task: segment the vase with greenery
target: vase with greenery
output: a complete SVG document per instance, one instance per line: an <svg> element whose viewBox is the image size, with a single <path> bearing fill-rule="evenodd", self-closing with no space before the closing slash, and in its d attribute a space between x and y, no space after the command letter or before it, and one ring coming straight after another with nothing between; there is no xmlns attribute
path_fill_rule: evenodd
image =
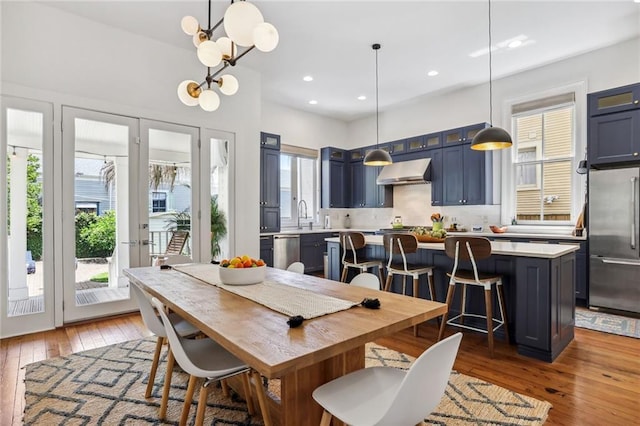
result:
<svg viewBox="0 0 640 426"><path fill-rule="evenodd" d="M216 257L220 255L221 251L220 242L227 234L226 217L224 211L220 210L217 199L217 195L213 195L211 198L211 215L210 219L211 233L211 257L212 261L216 259Z"/></svg>

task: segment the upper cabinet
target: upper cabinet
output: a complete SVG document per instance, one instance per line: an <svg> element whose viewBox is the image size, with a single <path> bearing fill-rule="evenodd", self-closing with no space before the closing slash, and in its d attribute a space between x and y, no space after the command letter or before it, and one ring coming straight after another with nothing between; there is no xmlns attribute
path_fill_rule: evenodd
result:
<svg viewBox="0 0 640 426"><path fill-rule="evenodd" d="M588 96L588 112L589 118L588 147L589 163L593 166L603 166L624 163L640 162L640 83L590 94Z"/></svg>
<svg viewBox="0 0 640 426"><path fill-rule="evenodd" d="M493 191L492 182L492 151L478 151L470 149L470 144L442 148L442 189L443 205L472 205L491 204Z"/></svg>
<svg viewBox="0 0 640 426"><path fill-rule="evenodd" d="M261 148L280 150L280 136L275 134L265 133L267 132L261 132L260 136L260 140Z"/></svg>
<svg viewBox="0 0 640 426"><path fill-rule="evenodd" d="M458 145L466 143L470 143L477 133L483 129L489 127L489 123L480 123L476 124L454 129L452 129L442 132L442 146L446 147L449 146Z"/></svg>
<svg viewBox="0 0 640 426"><path fill-rule="evenodd" d="M280 136L266 133L261 133L260 168L260 232L280 232L280 175Z"/></svg>
<svg viewBox="0 0 640 426"><path fill-rule="evenodd" d="M348 165L347 158L348 151L332 147L328 147L321 150L321 208L343 208L347 207L348 192L349 188L344 184L347 177L347 169Z"/></svg>
<svg viewBox="0 0 640 426"><path fill-rule="evenodd" d="M393 207L393 191L392 186L378 185L376 181L382 167L366 166L360 161L350 163L348 184L350 187L350 200L349 207L360 208Z"/></svg>

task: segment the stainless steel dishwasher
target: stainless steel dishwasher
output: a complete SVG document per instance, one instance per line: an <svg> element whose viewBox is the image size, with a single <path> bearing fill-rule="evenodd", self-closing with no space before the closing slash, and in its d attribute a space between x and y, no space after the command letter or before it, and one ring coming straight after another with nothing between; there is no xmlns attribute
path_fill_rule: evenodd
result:
<svg viewBox="0 0 640 426"><path fill-rule="evenodd" d="M274 267L280 269L286 269L291 263L300 261L300 236L297 234L279 234L274 236Z"/></svg>

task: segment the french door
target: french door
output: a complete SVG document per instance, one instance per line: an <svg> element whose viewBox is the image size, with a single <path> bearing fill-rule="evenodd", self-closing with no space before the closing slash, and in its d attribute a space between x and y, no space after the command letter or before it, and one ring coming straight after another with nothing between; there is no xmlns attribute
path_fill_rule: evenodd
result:
<svg viewBox="0 0 640 426"><path fill-rule="evenodd" d="M62 111L62 132L63 136L62 153L62 260L57 264L62 266L63 276L63 322L68 322L134 310L137 306L130 296L128 281L121 271L126 268L142 265L148 247L140 242L146 240L145 218L140 201L146 198L146 191L140 178L145 175L139 168L141 148L138 119L63 106Z"/></svg>
<svg viewBox="0 0 640 426"><path fill-rule="evenodd" d="M0 257L0 338L53 328L54 324L54 263L56 256L53 249L53 204L55 189L53 174L53 106L49 103L2 96L0 102L2 111L0 149L5 154L0 164Z"/></svg>
<svg viewBox="0 0 640 426"><path fill-rule="evenodd" d="M183 251L184 259L198 258L198 235L192 229L199 229L199 218L191 212L199 212L199 200L194 195L198 189L191 177L193 172L198 173L198 162L193 160L197 152L198 128L72 108L63 106L63 188L67 189L64 196L63 222L64 236L64 322L73 321L134 310L137 306L130 296L128 279L122 272L125 268L150 265L154 257L162 256L173 231L185 229L191 233Z"/></svg>
<svg viewBox="0 0 640 426"><path fill-rule="evenodd" d="M61 106L61 138L55 137L53 104L2 96L2 135L0 146L6 157L0 163L0 283L0 338L49 329L70 322L135 310L137 306L130 296L128 281L122 272L124 268L150 265L154 258L163 255L173 231L186 229L190 234L182 254L182 259L204 262L210 261L210 228L208 218L212 184L209 177L211 139L200 149L198 128ZM226 211L232 204L227 187L228 166L214 169L223 189L222 204ZM217 132L227 137L222 143L226 150L233 135ZM225 239L221 245L227 253L229 244Z"/></svg>

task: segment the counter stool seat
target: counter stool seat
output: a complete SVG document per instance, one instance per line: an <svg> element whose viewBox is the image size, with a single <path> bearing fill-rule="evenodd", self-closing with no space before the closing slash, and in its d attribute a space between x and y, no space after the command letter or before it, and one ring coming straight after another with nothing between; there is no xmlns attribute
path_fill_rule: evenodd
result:
<svg viewBox="0 0 640 426"><path fill-rule="evenodd" d="M488 258L491 254L491 245L489 239L482 237L446 237L445 242L445 251L448 257L455 259L452 272L446 274L450 278L446 301L448 310L443 316L438 336L438 340L442 339L446 325L454 326L488 334L488 343L490 356L494 357L494 332L501 327L505 328L506 341L509 342L509 337L506 325L507 321L502 282L502 276L498 274L491 274L478 271L476 261ZM466 296L467 284L484 287L485 315L466 313ZM455 292L456 284L462 284L461 308L459 314L447 320ZM495 284L501 318L493 318L492 289ZM464 323L465 318L485 319L486 323L486 329L470 325ZM473 270L458 269L460 260L471 262Z"/></svg>
<svg viewBox="0 0 640 426"><path fill-rule="evenodd" d="M427 275L427 280L429 289L429 293L431 300L435 300L435 288L433 278L433 273L434 267L429 265L410 263L405 255L417 252L418 246L418 242L415 235L407 233L390 233L383 236L383 243L385 250L389 255L386 267L387 271L387 279L385 284L384 291L389 291L393 280L393 275L400 275L413 278L413 297L418 297L419 279L421 275ZM406 294L406 282L403 278L403 287L402 294ZM418 326L414 326L414 335L418 337ZM400 254L401 262L396 260Z"/></svg>
<svg viewBox="0 0 640 426"><path fill-rule="evenodd" d="M368 272L369 268L378 268L378 274L381 284L383 281L382 271L383 269L383 261L375 259L368 259L365 255L358 254L358 250L363 249L366 245L364 234L360 232L350 231L348 232L340 232L339 237L342 250L342 262L343 268L340 281L347 282L348 268L355 268L362 272Z"/></svg>

